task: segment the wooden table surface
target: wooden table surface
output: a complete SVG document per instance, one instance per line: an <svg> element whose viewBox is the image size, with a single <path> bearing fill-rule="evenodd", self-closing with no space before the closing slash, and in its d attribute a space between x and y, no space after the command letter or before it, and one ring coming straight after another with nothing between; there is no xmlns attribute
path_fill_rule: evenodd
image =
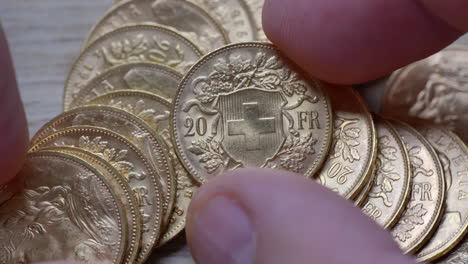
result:
<svg viewBox="0 0 468 264"><path fill-rule="evenodd" d="M61 106L64 82L75 58L78 56L84 40L92 26L112 4L113 0L0 0L0 19L7 34L17 74L19 84L29 123L31 136L44 124L62 111ZM194 263L191 259L187 249L174 250L169 247L151 259L151 263L183 264ZM464 37L461 42L468 44L468 37ZM167 256L169 252L176 252Z"/></svg>

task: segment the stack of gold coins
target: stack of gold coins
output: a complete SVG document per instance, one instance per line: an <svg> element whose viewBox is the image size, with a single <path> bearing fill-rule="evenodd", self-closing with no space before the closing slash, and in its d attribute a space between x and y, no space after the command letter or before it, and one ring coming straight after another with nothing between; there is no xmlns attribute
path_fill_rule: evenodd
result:
<svg viewBox="0 0 468 264"><path fill-rule="evenodd" d="M405 253L416 255L419 260L453 264L468 262L467 242L461 243L468 227L468 188L468 149L457 133L467 140L465 128L468 121L461 113L468 108L468 50L464 48L448 50L396 72L389 82L381 115L371 113L366 103L353 88L328 86L303 73L267 41L261 26L262 0L131 0L117 2L92 29L66 81L63 105L65 112L43 126L33 138L25 166L14 181L0 188L0 237L0 263L35 262L60 259L93 263L144 263L150 254L177 237L184 230L187 212L192 196L199 186L226 172L242 168L267 168L288 171L318 182L362 208L363 212L389 231ZM21 243L37 243L34 251L21 252Z"/></svg>

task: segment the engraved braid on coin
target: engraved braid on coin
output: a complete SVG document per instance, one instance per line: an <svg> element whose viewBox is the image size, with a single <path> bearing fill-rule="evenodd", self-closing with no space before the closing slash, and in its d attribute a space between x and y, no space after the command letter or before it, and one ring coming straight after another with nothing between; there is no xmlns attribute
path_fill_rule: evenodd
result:
<svg viewBox="0 0 468 264"><path fill-rule="evenodd" d="M272 45L259 43L244 43L227 46L208 55L196 64L185 77L180 85L173 111L173 130L177 153L183 164L189 172L198 182L203 183L221 173L239 168L259 167L281 169L312 177L323 163L331 144L332 121L331 108L328 96L323 93L320 82L301 76L279 53Z"/></svg>
<svg viewBox="0 0 468 264"><path fill-rule="evenodd" d="M127 182L123 175L116 170L111 164L104 159L91 153L78 148L68 147L57 147L55 148L47 148L42 150L59 152L76 156L86 161L98 171L99 171L110 185L122 202L128 226L128 243L126 243L125 260L123 263L130 264L134 263L137 256L141 241L141 216L138 207L138 201L131 187Z"/></svg>
<svg viewBox="0 0 468 264"><path fill-rule="evenodd" d="M129 113L113 107L103 106L88 106L78 108L64 113L47 123L36 135L32 140L32 144L36 144L51 134L69 127L80 126L94 126L107 129L119 134L129 140L141 151L157 173L158 181L162 185L164 203L163 207L164 211L163 226L167 225L171 216L175 197L176 185L177 184L172 166L169 166L169 157L165 150L165 147L163 142L146 123Z"/></svg>
<svg viewBox="0 0 468 264"><path fill-rule="evenodd" d="M407 147L413 178L411 198L403 214L392 231L392 235L401 248L406 253L414 253L428 241L437 227L442 214L445 201L445 182L444 173L436 152L425 138L414 129L405 124L393 120L392 123L402 138Z"/></svg>
<svg viewBox="0 0 468 264"><path fill-rule="evenodd" d="M320 172L319 183L336 192L347 199L354 199L367 184L371 175L374 162L376 155L376 148L377 142L375 129L371 114L369 112L366 104L355 90L350 87L341 87L329 86L326 91L330 96L334 114L334 129L331 152Z"/></svg>
<svg viewBox="0 0 468 264"><path fill-rule="evenodd" d="M109 11L104 16L93 28L86 42L90 44L100 37L121 27L132 24L153 23L167 27L177 32L195 44L205 53L209 52L230 43L229 38L222 27L205 11L198 6L185 0L138 0L136 1L125 1L115 6Z"/></svg>
<svg viewBox="0 0 468 264"><path fill-rule="evenodd" d="M459 137L446 129L439 127L422 126L418 128L436 150L442 164L445 174L447 192L447 196L445 204L446 207L440 225L429 242L417 254L418 261L424 262L436 260L446 254L462 240L468 230L468 208L467 204L468 196L468 148Z"/></svg>
<svg viewBox="0 0 468 264"><path fill-rule="evenodd" d="M156 173L150 163L138 149L129 141L125 138L111 131L102 128L79 126L65 129L45 138L31 148L31 152L42 148L63 146L76 147L88 151L105 159L121 173L122 173L132 187L140 202L140 213L142 217L142 245L136 263L143 263L150 254L152 249L157 242L161 231L161 225L163 213L162 200L162 188Z"/></svg>
<svg viewBox="0 0 468 264"><path fill-rule="evenodd" d="M382 107L382 111L385 115L412 123L425 122L429 121L432 123L445 126L456 132L465 142L468 142L468 115L465 114L468 112L468 48L463 46L455 46L446 49L426 59L412 64L394 73L388 83L386 89Z"/></svg>
<svg viewBox="0 0 468 264"><path fill-rule="evenodd" d="M191 42L179 34L162 26L146 25L134 25L120 28L101 37L84 50L73 66L68 76L65 87L64 96L64 109L68 110L70 104L81 89L85 87L88 82L101 73L115 66L128 63L145 62L159 63L172 68L181 73L186 72L202 55L201 51Z"/></svg>
<svg viewBox="0 0 468 264"><path fill-rule="evenodd" d="M173 214L167 229L160 239L159 246L163 245L172 239L177 235L182 232L185 227L185 221L192 196L198 187L196 183L190 176L178 159L175 152L169 130L170 128L170 113L172 106L168 101L158 96L144 92L134 91L122 91L107 94L96 98L89 102L89 105L107 105L120 108L136 115L144 120L150 126L163 138L171 157L171 163L174 168L177 180L177 188Z"/></svg>
<svg viewBox="0 0 468 264"><path fill-rule="evenodd" d="M378 137L378 154L376 162L376 177L373 183L373 186L364 204L362 211L367 215L373 219L380 225L386 229L391 228L396 224L407 205L410 197L411 192L412 176L409 158L407 150L401 138L391 124L382 118L375 116L374 121L376 125Z"/></svg>
<svg viewBox="0 0 468 264"><path fill-rule="evenodd" d="M69 110L83 105L88 101L102 95L120 90L137 90L150 92L159 95L168 100L175 98L177 88L182 78L181 74L170 68L159 64L151 63L130 63L114 67L96 77L87 84L84 88L79 91L70 105Z"/></svg>
<svg viewBox="0 0 468 264"><path fill-rule="evenodd" d="M127 229L122 203L106 179L88 163L78 157L62 153L47 151L40 151L27 154L25 165L12 184L19 184L23 187L9 200L0 206L0 263L9 264L39 262L54 260L72 261L90 263L119 264L124 260Z"/></svg>

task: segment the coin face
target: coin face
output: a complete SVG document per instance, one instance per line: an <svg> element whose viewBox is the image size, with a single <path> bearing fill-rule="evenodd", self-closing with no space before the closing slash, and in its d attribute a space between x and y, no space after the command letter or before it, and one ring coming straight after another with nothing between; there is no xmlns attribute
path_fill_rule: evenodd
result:
<svg viewBox="0 0 468 264"><path fill-rule="evenodd" d="M446 256L442 258L432 262L432 263L437 264L463 264L468 263L468 240L466 239L456 247L451 253Z"/></svg>
<svg viewBox="0 0 468 264"><path fill-rule="evenodd" d="M173 31L163 27L150 25L134 25L120 28L102 37L85 49L75 63L70 72L65 86L64 101L64 109L67 110L69 105L73 100L76 94L92 79L101 73L113 67L127 63L146 62L158 63L172 68L182 73L186 72L201 56L202 54L194 44L179 34Z"/></svg>
<svg viewBox="0 0 468 264"><path fill-rule="evenodd" d="M203 9L192 3L185 0L139 0L135 1L126 1L113 7L93 28L87 41L88 45L100 37L123 26L133 24L150 23L154 23L165 26L179 33L194 43L205 53L209 52L225 45L230 42L222 27L207 13Z"/></svg>
<svg viewBox="0 0 468 264"><path fill-rule="evenodd" d="M245 0L254 18L255 24L256 22L257 32L257 36L258 40L263 41L269 41L263 30L263 23L262 18L264 2L266 0Z"/></svg>
<svg viewBox="0 0 468 264"><path fill-rule="evenodd" d="M169 114L171 110L171 104L162 98L152 94L136 91L120 91L101 96L91 101L90 104L108 105L120 108L133 114L141 118L151 126L164 141L170 156L171 163L174 169L177 181L177 187L173 213L168 226L164 234L160 237L159 245L163 245L172 239L177 235L182 232L185 227L185 221L192 196L198 187L196 183L190 176L178 159L175 152L169 130L170 126Z"/></svg>
<svg viewBox="0 0 468 264"><path fill-rule="evenodd" d="M360 207L364 206L364 203L367 199L368 195L374 184L374 183L376 176L376 169L375 164L372 169L372 173L367 183L363 189L361 191L357 197L354 202L355 205Z"/></svg>
<svg viewBox="0 0 468 264"><path fill-rule="evenodd" d="M389 116L412 123L426 122L429 121L434 124L445 126L456 132L466 142L468 142L468 117L466 113L468 110L468 48L457 47L453 47L442 51L435 55L406 67L394 74L388 83L385 94L382 110L385 115Z"/></svg>
<svg viewBox="0 0 468 264"><path fill-rule="evenodd" d="M112 131L124 137L130 141L140 150L155 170L158 181L162 186L164 203L163 207L164 211L163 225L167 225L171 214L175 198L176 182L172 166L169 166L169 157L166 152L162 140L153 132L151 128L128 112L116 108L105 106L88 106L75 109L64 113L49 122L41 129L37 133L32 141L34 145L43 139L58 131L71 127L78 126L94 126L104 128Z"/></svg>
<svg viewBox="0 0 468 264"><path fill-rule="evenodd" d="M218 21L228 35L231 42L242 42L253 41L257 39L257 27L251 12L244 0L189 0L192 2L203 8L205 10L214 18Z"/></svg>
<svg viewBox="0 0 468 264"><path fill-rule="evenodd" d="M376 155L377 144L375 128L371 115L362 99L352 87L335 87L329 86L327 90L333 106L334 116L334 130L331 151L320 173L319 182L323 185L336 192L347 199L355 199L356 197L367 183L372 172L371 168L374 163Z"/></svg>
<svg viewBox="0 0 468 264"><path fill-rule="evenodd" d="M323 93L320 82L301 76L289 63L285 61L272 45L257 43L245 43L227 46L208 55L194 66L181 82L172 113L174 138L179 157L191 175L201 184L221 173L239 168L253 168L257 167L282 169L312 177L324 161L331 143L331 108L328 97Z"/></svg>
<svg viewBox="0 0 468 264"><path fill-rule="evenodd" d="M445 174L447 194L445 204L446 208L439 226L430 241L417 254L418 260L422 262L432 261L446 254L461 241L468 230L468 209L467 205L468 197L468 149L459 137L444 128L427 126L418 128L436 150L443 167Z"/></svg>
<svg viewBox="0 0 468 264"><path fill-rule="evenodd" d="M127 230L128 232L127 237L129 242L126 243L125 258L124 263L134 263L136 257L140 246L141 238L141 222L142 220L139 212L137 199L131 187L127 182L123 175L118 172L112 165L102 158L89 152L77 148L67 147L58 147L54 148L48 148L44 150L59 152L76 156L87 162L102 174L102 175L112 188L117 196L121 199L123 206L126 221L128 226Z"/></svg>
<svg viewBox="0 0 468 264"><path fill-rule="evenodd" d="M413 178L411 198L402 216L392 231L392 235L401 248L406 253L413 253L426 243L437 227L441 216L445 200L445 180L443 171L440 162L436 153L427 140L419 133L414 129L400 122L392 121L392 123L402 138L407 147Z"/></svg>
<svg viewBox="0 0 468 264"><path fill-rule="evenodd" d="M142 219L142 244L136 263L143 263L150 253L159 238L163 213L162 188L156 173L150 163L138 149L129 141L125 138L111 131L101 128L78 126L62 130L45 138L31 148L31 152L42 148L64 146L80 148L103 158L110 163L125 177L135 193L139 198L140 204L139 208Z"/></svg>
<svg viewBox="0 0 468 264"><path fill-rule="evenodd" d="M373 219L384 228L390 228L394 226L405 209L408 202L411 188L412 178L410 163L407 150L401 138L391 124L381 118L376 116L374 120L377 129L378 141L378 152L376 163L375 177L372 188L364 204L362 211Z"/></svg>
<svg viewBox="0 0 468 264"><path fill-rule="evenodd" d="M117 66L110 69L104 73L99 75L92 80L75 95L74 99L68 108L72 109L83 105L87 102L101 95L121 90L138 90L145 91L159 95L168 100L175 98L177 88L182 78L181 74L170 68L159 64L151 63L131 63Z"/></svg>
<svg viewBox="0 0 468 264"><path fill-rule="evenodd" d="M6 264L40 262L54 260L74 261L78 262L116 264L121 263L124 258L126 238L126 223L122 204L110 185L101 174L86 162L74 156L50 151L41 151L28 154L24 167L15 181L20 183L22 187L10 200L0 206L0 263Z"/></svg>

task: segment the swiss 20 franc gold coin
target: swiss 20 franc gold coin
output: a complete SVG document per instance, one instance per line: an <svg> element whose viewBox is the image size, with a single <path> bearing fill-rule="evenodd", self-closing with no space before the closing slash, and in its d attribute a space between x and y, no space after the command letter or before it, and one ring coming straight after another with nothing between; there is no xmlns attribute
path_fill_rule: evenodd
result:
<svg viewBox="0 0 468 264"><path fill-rule="evenodd" d="M87 102L101 95L121 90L136 90L145 91L156 94L168 100L174 100L178 86L182 78L181 74L170 68L159 64L151 63L130 63L114 67L96 77L77 93L72 102L68 108L72 109L83 105Z"/></svg>
<svg viewBox="0 0 468 264"><path fill-rule="evenodd" d="M437 155L435 151L427 140L419 133L414 129L400 122L392 121L393 124L402 138L407 147L408 151L413 178L411 199L401 218L392 231L392 235L401 248L406 253L413 253L426 243L437 227L442 214L445 201L445 182L444 173Z"/></svg>
<svg viewBox="0 0 468 264"><path fill-rule="evenodd" d="M86 43L90 44L100 37L123 26L131 24L154 23L165 26L179 33L194 43L205 53L212 51L229 43L229 39L223 28L208 13L198 6L185 0L140 0L136 1L126 1L113 7L93 28Z"/></svg>
<svg viewBox="0 0 468 264"><path fill-rule="evenodd" d="M62 114L50 121L41 129L37 133L31 142L34 144L58 131L71 127L78 126L94 126L104 128L112 131L124 137L130 141L138 148L153 167L159 182L162 186L164 203L163 206L164 211L163 224L165 227L168 223L171 215L175 197L176 184L176 180L172 166L169 166L169 156L165 150L165 146L161 138L153 132L153 130L142 121L133 115L117 108L106 106L87 106L78 108Z"/></svg>
<svg viewBox="0 0 468 264"><path fill-rule="evenodd" d="M446 254L461 241L468 229L468 149L459 137L444 128L436 127L420 127L418 129L430 142L437 152L445 173L447 195L445 204L446 208L439 226L437 230L429 242L417 254L418 260L422 262L432 261Z"/></svg>
<svg viewBox="0 0 468 264"><path fill-rule="evenodd" d="M432 263L437 264L463 264L468 263L468 239L464 238L466 239L458 245L454 250L444 257L442 258L432 262Z"/></svg>
<svg viewBox="0 0 468 264"><path fill-rule="evenodd" d="M464 47L451 47L440 52L426 59L407 66L394 74L388 83L385 94L382 110L385 115L389 116L412 123L417 123L421 121L430 121L434 124L445 126L456 132L465 142L468 142L468 115L465 114L468 112L468 48Z"/></svg>
<svg viewBox="0 0 468 264"><path fill-rule="evenodd" d="M253 16L244 0L188 0L194 3L206 10L213 18L217 20L227 33L231 42L237 43L238 42L244 42L257 40L257 27Z"/></svg>
<svg viewBox="0 0 468 264"><path fill-rule="evenodd" d="M91 153L78 148L68 147L55 147L45 149L43 150L60 152L73 155L78 157L89 163L93 168L100 172L112 188L118 197L121 199L125 214L125 218L128 226L127 230L128 232L127 236L128 242L126 243L125 258L124 263L133 264L137 256L141 241L141 216L138 207L138 200L131 187L126 180L124 176L120 173L108 162L104 159Z"/></svg>
<svg viewBox="0 0 468 264"><path fill-rule="evenodd" d="M377 130L378 140L378 153L376 163L375 177L372 188L364 204L362 211L373 219L380 225L386 229L394 226L405 209L409 199L412 181L412 177L408 153L404 144L400 136L390 123L377 116L374 119Z"/></svg>
<svg viewBox="0 0 468 264"><path fill-rule="evenodd" d="M259 43L244 43L227 46L208 55L194 66L181 82L173 110L173 132L179 158L192 176L199 182L203 183L221 173L239 168L253 168L257 167L281 169L312 177L324 162L331 144L332 120L331 108L328 97L323 91L319 82L299 74L293 66L281 56L272 45Z"/></svg>
<svg viewBox="0 0 468 264"><path fill-rule="evenodd" d="M339 87L329 86L326 91L330 96L334 114L334 130L331 151L320 173L319 182L347 199L355 199L359 193L367 183L371 175L374 162L376 155L377 144L375 128L372 117L365 103L356 91L350 87Z"/></svg>
<svg viewBox="0 0 468 264"><path fill-rule="evenodd" d="M253 17L256 24L257 32L257 36L258 40L263 41L268 41L268 39L265 34L263 28L262 13L263 15L263 8L265 0L245 0Z"/></svg>
<svg viewBox="0 0 468 264"><path fill-rule="evenodd" d="M121 28L103 36L97 40L91 45L85 49L75 63L70 72L65 86L64 99L64 109L68 110L70 104L78 92L85 87L88 82L101 73L115 66L128 63L143 62L149 62L162 64L183 73L199 59L202 54L198 48L191 42L179 34L164 27L149 25L135 25Z"/></svg>
<svg viewBox="0 0 468 264"><path fill-rule="evenodd" d="M159 245L165 244L185 229L185 224L188 208L190 204L192 196L198 187L196 183L188 174L188 173L180 162L175 153L169 130L170 126L170 118L171 104L161 97L148 93L136 91L122 91L107 94L94 99L88 104L104 105L108 105L120 108L133 114L145 121L150 126L162 137L164 141L171 159L171 163L175 171L177 182L177 187L173 213L168 226L164 234L160 237Z"/></svg>
<svg viewBox="0 0 468 264"><path fill-rule="evenodd" d="M364 204L370 191L372 188L373 187L376 176L376 170L375 163L372 168L372 172L371 176L365 186L361 191L355 200L355 205L360 207L364 206Z"/></svg>
<svg viewBox="0 0 468 264"><path fill-rule="evenodd" d="M46 151L41 151L28 154L24 166L15 181L21 183L22 187L10 200L0 206L0 263L9 264L38 262L60 260L93 263L118 264L122 263L125 254L126 234L126 224L123 206L113 188L103 176L88 163L74 156L61 153Z"/></svg>
<svg viewBox="0 0 468 264"><path fill-rule="evenodd" d="M62 146L76 147L92 153L103 158L114 166L126 179L139 199L140 203L139 209L142 217L142 243L140 251L137 258L137 263L143 263L150 254L152 249L157 242L161 232L161 224L163 216L163 207L162 188L157 174L153 168L140 150L125 138L109 130L101 128L81 126L78 126L62 130L45 138L32 147L32 151L43 148Z"/></svg>

